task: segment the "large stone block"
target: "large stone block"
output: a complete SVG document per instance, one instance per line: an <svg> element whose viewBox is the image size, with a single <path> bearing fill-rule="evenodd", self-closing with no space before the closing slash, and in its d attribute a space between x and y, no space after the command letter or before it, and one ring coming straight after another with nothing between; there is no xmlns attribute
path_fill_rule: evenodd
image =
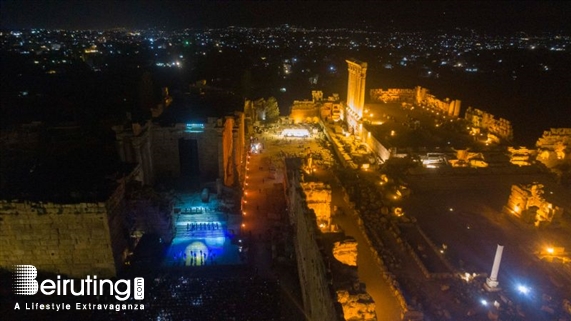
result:
<svg viewBox="0 0 571 321"><path fill-rule="evenodd" d="M3 219L0 238L0 246L2 250L0 257L0 266L7 268L14 264L35 264L40 270L57 273L62 270L69 275L76 269L75 265L78 260L82 270L88 271L91 263L95 261L111 267L106 269L115 273L113 256L111 248L104 203L63 204L41 203L36 204L16 202L12 203L3 201L0 210ZM10 211L19 213L17 215L5 213Z"/></svg>

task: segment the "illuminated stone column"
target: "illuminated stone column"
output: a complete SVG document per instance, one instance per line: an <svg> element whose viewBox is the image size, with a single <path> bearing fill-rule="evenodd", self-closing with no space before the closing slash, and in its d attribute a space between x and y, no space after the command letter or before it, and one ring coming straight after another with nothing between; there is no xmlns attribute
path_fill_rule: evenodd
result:
<svg viewBox="0 0 571 321"><path fill-rule="evenodd" d="M419 86L416 86L415 89L415 97L414 97L416 105L417 104L419 104L426 99L427 90L426 89Z"/></svg>
<svg viewBox="0 0 571 321"><path fill-rule="evenodd" d="M486 283L484 285L485 289L489 291L498 291L501 289L498 287L499 283L497 280L502 255L503 251L503 246L498 244L497 248L490 277L486 279Z"/></svg>
<svg viewBox="0 0 571 321"><path fill-rule="evenodd" d="M454 112L452 116L457 117L459 116L460 112L461 104L461 100L455 100L455 105Z"/></svg>
<svg viewBox="0 0 571 321"><path fill-rule="evenodd" d="M350 109L360 118L362 118L365 95L365 85L367 66L367 62L362 62L355 60L346 60L348 67L348 81L347 104Z"/></svg>
<svg viewBox="0 0 571 321"><path fill-rule="evenodd" d="M448 116L453 116L454 114L455 102L457 101L453 100L449 102L448 107L446 111Z"/></svg>
<svg viewBox="0 0 571 321"><path fill-rule="evenodd" d="M236 120L238 123L238 128L237 137L234 148L235 152L235 165L238 172L238 180L243 181L245 174L245 167L244 163L245 159L245 155L244 155L246 143L245 130L245 117L244 113L236 113Z"/></svg>

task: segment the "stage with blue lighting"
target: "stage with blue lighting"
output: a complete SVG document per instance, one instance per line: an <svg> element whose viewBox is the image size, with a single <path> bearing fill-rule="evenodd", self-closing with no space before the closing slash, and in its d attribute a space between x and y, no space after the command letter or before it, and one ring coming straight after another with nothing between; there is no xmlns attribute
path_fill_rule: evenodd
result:
<svg viewBox="0 0 571 321"><path fill-rule="evenodd" d="M164 264L168 266L191 267L218 265L232 265L245 263L245 259L238 233L240 224L239 217L220 213L212 213L194 209L177 213L176 226L176 235L167 252Z"/></svg>

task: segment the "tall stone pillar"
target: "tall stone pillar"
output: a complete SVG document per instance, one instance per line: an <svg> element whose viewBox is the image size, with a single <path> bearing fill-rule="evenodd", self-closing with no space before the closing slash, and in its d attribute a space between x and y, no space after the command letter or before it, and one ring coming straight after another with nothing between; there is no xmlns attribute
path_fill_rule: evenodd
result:
<svg viewBox="0 0 571 321"><path fill-rule="evenodd" d="M348 83L347 102L347 106L359 117L357 118L362 118L365 98L365 85L367 66L368 66L366 62L362 62L355 60L346 60L348 67Z"/></svg>
<svg viewBox="0 0 571 321"><path fill-rule="evenodd" d="M501 289L498 287L499 283L497 280L499 270L503 251L503 246L498 244L493 264L491 273L489 278L487 278L485 283L484 286L486 290L491 291L498 291Z"/></svg>
<svg viewBox="0 0 571 321"><path fill-rule="evenodd" d="M419 86L416 86L415 89L415 103L418 104L419 104L426 99L427 89Z"/></svg>
<svg viewBox="0 0 571 321"><path fill-rule="evenodd" d="M457 101L453 100L449 102L448 107L446 111L448 116L453 116L454 114L455 102Z"/></svg>
<svg viewBox="0 0 571 321"><path fill-rule="evenodd" d="M460 113L461 101L462 100L455 100L455 105L454 112L453 116L458 117Z"/></svg>

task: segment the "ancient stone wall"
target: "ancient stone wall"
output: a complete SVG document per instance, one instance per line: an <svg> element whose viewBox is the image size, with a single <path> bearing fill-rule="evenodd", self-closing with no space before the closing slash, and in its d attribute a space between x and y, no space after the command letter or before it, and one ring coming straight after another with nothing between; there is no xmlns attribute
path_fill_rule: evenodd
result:
<svg viewBox="0 0 571 321"><path fill-rule="evenodd" d="M469 107L466 111L465 115L465 119L474 127L486 130L490 133L499 137L504 140L509 141L513 140L513 129L509 121L503 118L495 119L494 115L488 113L481 110L475 108Z"/></svg>
<svg viewBox="0 0 571 321"><path fill-rule="evenodd" d="M451 100L447 98L443 100L439 99L433 95L431 95L427 89L418 86L413 89L405 89L393 88L385 90L381 89L370 89L370 97L372 102L397 103L412 103L430 108L450 116L456 117L460 114L461 100Z"/></svg>
<svg viewBox="0 0 571 321"><path fill-rule="evenodd" d="M320 228L329 228L331 220L331 190L329 186L322 183L317 183L313 182L309 183L300 183L306 198L308 208L313 210L316 216L317 224Z"/></svg>
<svg viewBox="0 0 571 321"><path fill-rule="evenodd" d="M111 239L111 246L115 264L118 268L122 266L129 253L130 239L126 215L127 215L125 199L126 182L132 179L128 177L119 181L119 184L115 190L107 200L105 204L107 211L107 222Z"/></svg>
<svg viewBox="0 0 571 321"><path fill-rule="evenodd" d="M317 239L320 232L317 228L315 213L308 208L305 196L300 186L301 172L300 174L301 163L301 159L286 159L286 200L288 204L289 211L288 211L290 222L294 229L294 243L298 265L298 270L305 313L310 320L340 320L334 302L333 293L326 275L326 269Z"/></svg>
<svg viewBox="0 0 571 321"><path fill-rule="evenodd" d="M140 180L147 184L151 184L155 177L171 177L175 178L181 176L181 164L179 144L181 140L195 140L197 145L198 164L200 180L208 181L223 177L226 185L232 185L237 178L232 176L243 174L240 166L243 162L246 139L245 135L246 125L246 115L240 111L233 116L229 116L225 119L209 118L204 122L189 124L177 124L173 126L163 126L156 124L151 124L135 129L126 129L121 126L115 126L117 147L121 160L141 164L142 170Z"/></svg>
<svg viewBox="0 0 571 321"><path fill-rule="evenodd" d="M296 123L309 122L313 122L314 117L319 117L319 104L312 101L294 101L294 102L291 108L290 118Z"/></svg>
<svg viewBox="0 0 571 321"><path fill-rule="evenodd" d="M104 277L110 277L116 275L116 267L112 247L112 240L108 220L108 206L104 203L58 204L48 203L41 203L0 201L0 259L0 267L11 269L14 264L32 264L42 271L63 274L74 277L82 277L89 273Z"/></svg>
<svg viewBox="0 0 571 321"><path fill-rule="evenodd" d="M437 111L446 115L455 117L459 116L461 104L461 100L451 100L448 98L441 100L432 95L428 93L428 90L423 90L423 95L418 95L423 99L418 103L421 105Z"/></svg>
<svg viewBox="0 0 571 321"><path fill-rule="evenodd" d="M411 89L390 88L386 90L380 89L370 89L370 96L371 102L378 102L391 103L406 102L413 103L415 96L415 90Z"/></svg>
<svg viewBox="0 0 571 321"><path fill-rule="evenodd" d="M242 182L245 178L245 172L246 144L246 131L245 114L241 112L237 112L235 115L234 142L235 168L236 168L239 181Z"/></svg>
<svg viewBox="0 0 571 321"><path fill-rule="evenodd" d="M213 180L220 177L219 172L218 161L221 156L218 150L218 146L222 144L221 133L221 129L216 127L216 121L214 118L214 123L211 121L206 128L204 135L198 137L198 144L199 166L202 180L203 179Z"/></svg>
<svg viewBox="0 0 571 321"><path fill-rule="evenodd" d="M361 141L365 142L371 149L377 157L384 161L388 160L391 156L391 147L386 142L384 146L369 130L368 126L363 126L361 132Z"/></svg>
<svg viewBox="0 0 571 321"><path fill-rule="evenodd" d="M563 208L547 201L544 197L544 185L537 183L533 183L531 184L524 184L512 185L511 192L506 206L504 210L523 220L524 222L533 224L536 226L548 224L554 220L558 220L563 215Z"/></svg>
<svg viewBox="0 0 571 321"><path fill-rule="evenodd" d="M180 160L178 140L181 137L179 132L183 129L178 129L175 127L157 127L159 126L153 128L152 133L153 146L152 153L152 157L154 165L155 175L158 177L176 177L180 176Z"/></svg>
<svg viewBox="0 0 571 321"><path fill-rule="evenodd" d="M152 132L153 137L152 152L152 157L156 175L163 177L179 177L181 173L179 149L179 139L189 140L196 139L198 146L198 160L201 178L206 179L213 179L219 177L219 155L219 146L222 142L221 134L222 128L217 126L216 119L209 118L208 122L204 124L204 129L201 131L195 131L187 130L186 124L178 124L173 127L166 127L154 126Z"/></svg>
<svg viewBox="0 0 571 321"><path fill-rule="evenodd" d="M539 149L551 150L555 151L560 148L567 149L571 148L571 128L552 128L548 131L544 131L543 135L537 140L536 145Z"/></svg>
<svg viewBox="0 0 571 321"><path fill-rule="evenodd" d="M114 126L113 129L116 134L116 146L119 157L123 162L130 163L137 163L141 165L141 170L137 179L146 184L151 185L154 181L154 174L152 154L152 145L150 132L151 124L148 123L143 126L137 123L133 123L130 128L125 128L122 126Z"/></svg>

